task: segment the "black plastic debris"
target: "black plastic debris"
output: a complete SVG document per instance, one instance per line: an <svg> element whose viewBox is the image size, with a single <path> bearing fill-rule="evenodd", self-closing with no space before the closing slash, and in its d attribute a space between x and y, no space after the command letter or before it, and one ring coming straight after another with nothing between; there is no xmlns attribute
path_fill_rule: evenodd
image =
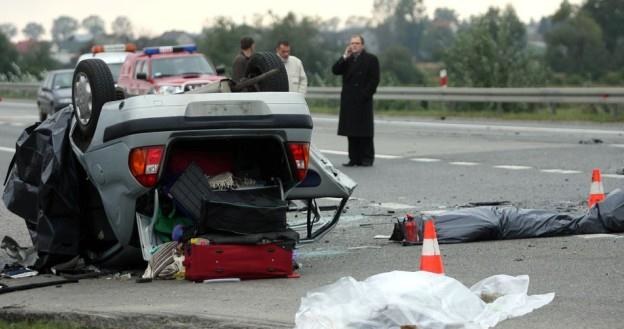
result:
<svg viewBox="0 0 624 329"><path fill-rule="evenodd" d="M58 286L63 284L72 283L76 283L80 281L73 279L61 279L59 280L54 280L34 283L19 285L12 286L0 284L0 294L8 293L10 292L26 290L43 287L54 286Z"/></svg>
<svg viewBox="0 0 624 329"><path fill-rule="evenodd" d="M79 253L80 233L80 211L79 193L75 189L79 185L78 174L80 169L71 148L68 136L73 112L72 107L67 107L40 123L35 124L25 129L17 140L15 153L6 177L3 201L8 209L25 220L34 246L38 253L39 258L34 266L38 269L74 257Z"/></svg>
<svg viewBox="0 0 624 329"><path fill-rule="evenodd" d="M580 139L579 144L602 144L603 142L603 140L596 138L592 138L590 139L585 140L581 140Z"/></svg>
<svg viewBox="0 0 624 329"><path fill-rule="evenodd" d="M560 236L582 234L617 233L624 232L624 191L617 189L607 195L606 199L599 203L584 214L577 215L565 214L545 210L527 209L522 209L514 207L485 207L467 208L444 212L434 215L438 241L440 243L455 243L490 240L515 239ZM422 233L422 220L419 220L419 225Z"/></svg>

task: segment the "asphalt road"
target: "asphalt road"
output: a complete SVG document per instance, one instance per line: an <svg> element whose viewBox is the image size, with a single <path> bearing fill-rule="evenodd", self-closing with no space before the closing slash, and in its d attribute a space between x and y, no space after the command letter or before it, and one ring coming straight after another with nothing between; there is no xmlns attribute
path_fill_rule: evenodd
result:
<svg viewBox="0 0 624 329"><path fill-rule="evenodd" d="M606 191L622 187L624 176L616 175L615 171L623 167L624 135L620 125L529 123L525 122L426 120L403 118L377 119L375 144L378 157L373 168L341 168L359 184L338 227L319 242L299 248L299 259L303 266L300 279L262 280L215 284L199 284L183 281L157 281L147 284L113 278L83 280L79 283L0 295L0 316L35 313L54 318L68 318L111 327L136 328L195 328L292 327L301 298L307 292L348 275L360 280L374 274L396 270L418 270L420 247L405 247L372 238L378 234L390 234L393 217L404 213L451 208L471 202L506 201L523 208L583 211L589 188L591 169L601 167ZM552 303L525 316L500 323L497 328L509 329L532 328L622 328L624 321L624 234L583 236L483 242L441 246L446 273L468 286L493 274L530 275L530 294L556 292L556 297ZM6 101L0 102L0 177L4 178L15 140L23 128L37 118L34 105ZM346 139L335 135L337 123L335 117L315 116L314 144L336 165L346 161ZM26 245L29 240L21 220L0 206L1 235L8 234ZM580 144L598 138L602 143Z"/></svg>

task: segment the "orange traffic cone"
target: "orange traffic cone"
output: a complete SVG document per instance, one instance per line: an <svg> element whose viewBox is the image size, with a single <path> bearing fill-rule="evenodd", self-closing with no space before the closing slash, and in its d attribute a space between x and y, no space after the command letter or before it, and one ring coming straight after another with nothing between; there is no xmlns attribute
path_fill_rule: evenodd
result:
<svg viewBox="0 0 624 329"><path fill-rule="evenodd" d="M420 271L426 271L440 274L444 274L444 271L442 259L439 248L433 217L431 217L424 222L424 227L422 251L420 267Z"/></svg>
<svg viewBox="0 0 624 329"><path fill-rule="evenodd" d="M588 199L588 207L593 207L597 203L601 201L605 198L604 190L602 182L600 169L597 168L592 171L592 179L590 189L590 193Z"/></svg>

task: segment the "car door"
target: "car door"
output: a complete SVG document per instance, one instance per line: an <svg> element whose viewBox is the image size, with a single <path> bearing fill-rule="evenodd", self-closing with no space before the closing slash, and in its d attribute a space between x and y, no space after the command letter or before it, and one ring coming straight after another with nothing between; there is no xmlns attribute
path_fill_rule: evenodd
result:
<svg viewBox="0 0 624 329"><path fill-rule="evenodd" d="M37 100L38 106L39 104L40 110L44 113L51 113L50 108L50 103L52 100L52 94L51 85L53 78L53 73L48 73L45 78L40 87L38 91Z"/></svg>
<svg viewBox="0 0 624 329"><path fill-rule="evenodd" d="M152 85L149 81L150 77L149 64L149 60L144 60L139 62L137 68L137 72L143 75L145 78L138 79L135 75L137 86L137 95L143 95L148 93L152 89Z"/></svg>

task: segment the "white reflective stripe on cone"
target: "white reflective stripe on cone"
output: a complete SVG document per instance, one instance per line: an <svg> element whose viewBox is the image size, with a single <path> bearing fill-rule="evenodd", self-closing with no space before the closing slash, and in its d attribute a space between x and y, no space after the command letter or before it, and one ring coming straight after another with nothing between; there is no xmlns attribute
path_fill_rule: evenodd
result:
<svg viewBox="0 0 624 329"><path fill-rule="evenodd" d="M439 246L437 242L437 240L429 239L425 239L424 241L423 239L422 252L422 256L439 256L440 254Z"/></svg>
<svg viewBox="0 0 624 329"><path fill-rule="evenodd" d="M604 194L604 191L603 186L601 182L592 182L591 185L590 190L590 194Z"/></svg>

